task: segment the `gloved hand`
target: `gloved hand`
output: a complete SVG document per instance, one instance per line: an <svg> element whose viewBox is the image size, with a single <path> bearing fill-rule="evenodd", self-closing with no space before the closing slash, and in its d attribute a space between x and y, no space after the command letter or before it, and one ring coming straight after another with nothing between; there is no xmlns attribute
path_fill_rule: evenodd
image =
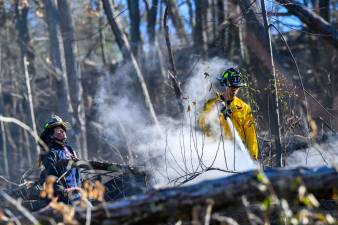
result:
<svg viewBox="0 0 338 225"><path fill-rule="evenodd" d="M129 166L129 168L128 168L131 173L135 175L146 175L146 168L143 166L137 166L135 167Z"/></svg>
<svg viewBox="0 0 338 225"><path fill-rule="evenodd" d="M77 156L73 155L71 157L71 161L72 159L75 163L76 162L80 160Z"/></svg>
<svg viewBox="0 0 338 225"><path fill-rule="evenodd" d="M116 172L121 171L121 169L119 165L111 164L113 165L109 165L107 168L107 171Z"/></svg>
<svg viewBox="0 0 338 225"><path fill-rule="evenodd" d="M225 121L229 116L230 118L230 116L232 112L232 110L228 107L224 105L221 110L221 113L223 114Z"/></svg>

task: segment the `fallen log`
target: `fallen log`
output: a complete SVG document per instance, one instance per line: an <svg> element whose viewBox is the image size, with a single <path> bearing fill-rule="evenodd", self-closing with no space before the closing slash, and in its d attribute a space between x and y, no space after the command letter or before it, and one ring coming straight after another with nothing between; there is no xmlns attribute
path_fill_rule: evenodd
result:
<svg viewBox="0 0 338 225"><path fill-rule="evenodd" d="M134 197L126 200L108 204L97 208L92 211L92 220L93 224L101 224L105 221L110 223L123 224L161 224L169 221L188 220L192 220L192 213L196 206L206 207L211 204L214 212L224 211L229 207L234 207L242 205L241 197L245 195L249 202L260 202L266 197L266 193L259 191L258 187L260 183L257 178L259 171L252 171L211 181L207 181L190 186L166 189L153 191L147 194ZM331 198L338 183L338 174L336 170L332 168L323 167L316 169L310 169L300 168L289 170L270 170L265 173L271 183L275 193L281 198L292 200L297 198L297 192L298 186L293 184L300 178L310 193L312 193L318 198ZM85 218L80 216L79 220L83 222Z"/></svg>
<svg viewBox="0 0 338 225"><path fill-rule="evenodd" d="M311 169L306 168L284 169L271 169L264 172L264 174L258 171L251 171L227 177L209 181L205 181L194 185L181 187L154 190L142 195L134 196L127 199L111 203L107 202L97 206L92 209L90 219L91 224L145 224L149 225L154 224L164 224L188 221L199 225L198 220L204 223L206 219L214 221L229 220L234 219L245 225L250 220L247 215L249 215L248 210L252 212L256 210L261 210L264 200L269 196L273 195L277 196L279 200L284 199L288 201L291 208L300 207L299 198L299 187L302 186L306 187L308 193L312 193L318 200L327 199L332 199L336 194L336 189L338 186L338 172L333 168L322 167ZM34 216L41 221L46 221L46 218L59 218L51 210L43 212L35 213ZM75 220L79 224L85 224L88 217L87 211L81 209L76 212ZM333 206L316 209L317 211L327 213L334 208L337 212L337 204L333 200ZM266 190L262 190L262 185L268 180L269 186ZM272 217L280 216L278 212ZM245 208L243 204L251 204ZM28 221L21 221L23 225Z"/></svg>
<svg viewBox="0 0 338 225"><path fill-rule="evenodd" d="M243 196L248 203L255 204L261 204L266 197L272 194L271 191L280 199L285 199L291 203L298 199L298 189L300 185L304 185L309 193L311 193L318 199L331 199L338 184L338 172L333 168L322 167L314 169L301 168L291 169L272 169L265 171L265 175L271 185L269 191L262 191L261 187L262 181L262 173L258 171L251 171L219 179L204 182L189 186L171 188L156 190L124 200L111 203L105 203L94 208L91 213L91 224L161 224L178 221L192 221L209 210L210 213L218 218L221 212L232 215L228 210L233 210L237 208L243 208ZM76 218L80 224L85 224L86 218L85 212L78 211ZM48 214L44 213L35 216L46 218ZM247 217L242 212L238 217Z"/></svg>

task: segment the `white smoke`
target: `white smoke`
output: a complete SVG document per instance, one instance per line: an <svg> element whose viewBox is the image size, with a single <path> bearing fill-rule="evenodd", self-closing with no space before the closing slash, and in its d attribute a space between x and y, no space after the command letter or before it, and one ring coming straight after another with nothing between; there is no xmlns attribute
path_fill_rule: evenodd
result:
<svg viewBox="0 0 338 225"><path fill-rule="evenodd" d="M207 138L198 128L198 117L206 100L215 95L217 88L213 82L223 69L233 65L222 59L214 58L207 61L202 61L197 64L184 87L185 104L185 113L183 118L178 118L159 117L164 137L159 136L157 129L149 122L147 112L139 99L135 99L135 93L130 89L132 81L128 76L130 67L124 66L101 82L97 96L98 116L105 126L106 138L115 145L119 145L122 129L126 134L128 148L141 157L133 162L137 164L145 164L154 176L154 184L163 185L167 184L176 185L191 179L191 182L214 178L231 174L223 171L237 172L256 168L243 144L239 143L237 134L236 144L224 138L219 123L215 119L215 129L219 131L218 138ZM216 111L214 117L218 118Z"/></svg>
<svg viewBox="0 0 338 225"><path fill-rule="evenodd" d="M292 153L286 160L286 167L300 167L298 166L309 167L330 166L338 168L338 137L332 135L325 143L319 144L312 144L312 146L306 149L302 150L298 150Z"/></svg>

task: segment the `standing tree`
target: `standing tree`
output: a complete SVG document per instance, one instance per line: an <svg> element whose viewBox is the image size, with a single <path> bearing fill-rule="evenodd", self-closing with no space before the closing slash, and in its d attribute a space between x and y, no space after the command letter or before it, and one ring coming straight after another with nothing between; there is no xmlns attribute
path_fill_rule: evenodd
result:
<svg viewBox="0 0 338 225"><path fill-rule="evenodd" d="M49 51L50 55L51 63L55 72L56 78L56 94L58 99L57 104L57 113L68 121L74 121L73 114L73 108L70 97L70 92L67 75L65 62L64 51L60 29L60 17L59 13L57 9L55 0L45 0L45 19L47 24L49 41Z"/></svg>
<svg viewBox="0 0 338 225"><path fill-rule="evenodd" d="M28 28L27 19L28 13L30 8L28 2L20 1L15 1L16 23L16 27L18 34L18 44L20 47L21 55L20 59L23 70L25 77L27 92L27 103L24 108L29 108L30 124L36 134L37 131L35 119L34 106L31 88L31 75L32 77L36 74L35 67L34 56L33 52L33 48L30 42L30 37ZM28 149L28 162L30 166L32 163L32 157L30 152ZM30 149L30 142L27 138L27 148ZM36 144L36 151L39 155L39 148Z"/></svg>
<svg viewBox="0 0 338 225"><path fill-rule="evenodd" d="M131 49L130 44L126 36L120 27L121 27L116 19L114 18L111 6L108 0L102 0L104 11L107 17L108 21L115 36L117 43L125 61L130 60L133 67L135 71L136 75L141 87L145 102L147 108L148 108L151 117L154 123L158 130L160 135L162 135L162 132L152 103L144 77L139 65Z"/></svg>
<svg viewBox="0 0 338 225"><path fill-rule="evenodd" d="M188 36L185 30L183 22L181 17L179 13L179 9L178 9L176 0L166 0L167 6L168 6L169 14L172 20L174 26L176 30L178 36L183 43L186 44L188 43Z"/></svg>
<svg viewBox="0 0 338 225"><path fill-rule="evenodd" d="M88 158L87 144L86 125L83 97L83 91L81 77L80 67L80 63L76 59L77 50L77 46L75 40L74 26L69 3L68 0L57 0L58 6L58 10L60 17L60 25L63 42L64 50L65 61L69 84L70 90L74 92L70 96L74 111L75 122L74 125L75 130L78 134L76 136L76 142L77 146L80 150L81 157L85 159Z"/></svg>
<svg viewBox="0 0 338 225"><path fill-rule="evenodd" d="M6 137L6 133L5 126L3 121L0 121L1 141L0 143L2 148L3 168L5 176L9 177L9 172L8 157L7 142ZM3 62L2 57L3 59L2 48L2 43L0 43L0 115L2 115L3 117L5 110L5 106L3 98L2 83L4 79L3 74Z"/></svg>
<svg viewBox="0 0 338 225"><path fill-rule="evenodd" d="M129 15L130 20L131 24L130 28L131 40L131 48L133 52L136 57L138 56L142 48L142 44L140 28L140 23L141 19L140 17L139 0L128 0L127 3L128 3Z"/></svg>
<svg viewBox="0 0 338 225"><path fill-rule="evenodd" d="M201 0L195 0L195 26L193 29L193 33L194 47L199 54L205 55L205 53L207 50L207 46L204 33L204 22L203 24L204 18L203 9L205 1Z"/></svg>
<svg viewBox="0 0 338 225"><path fill-rule="evenodd" d="M328 22L330 23L330 0L319 0L319 15L323 18Z"/></svg>

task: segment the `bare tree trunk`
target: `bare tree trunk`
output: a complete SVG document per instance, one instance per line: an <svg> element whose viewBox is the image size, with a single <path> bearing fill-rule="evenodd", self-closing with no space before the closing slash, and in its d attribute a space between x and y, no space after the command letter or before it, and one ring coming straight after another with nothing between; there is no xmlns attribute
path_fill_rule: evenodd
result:
<svg viewBox="0 0 338 225"><path fill-rule="evenodd" d="M276 129L272 130L272 132L275 137L276 153L276 161L275 165L281 167L285 165L285 160L283 155L281 136L281 128L282 128L280 119L279 110L279 100L277 84L276 71L273 55L273 52L271 36L267 19L265 4L265 0L261 0L261 3L263 19L265 30L265 43L267 43L269 50L270 48L269 55L270 58L269 63L271 64L272 72L272 77L274 82L273 85L273 89L270 91L274 92L270 95L272 99L273 107L274 108L272 113L273 113L276 118L276 120L272 122L277 124L273 127Z"/></svg>
<svg viewBox="0 0 338 225"><path fill-rule="evenodd" d="M5 126L3 122L1 121L0 120L1 135L2 151L4 172L5 176L9 177L8 155L7 144ZM0 115L4 115L5 111L5 107L3 97L2 87L2 83L4 79L3 74L3 60L2 47L2 43L0 43Z"/></svg>
<svg viewBox="0 0 338 225"><path fill-rule="evenodd" d="M257 78L266 89L265 95L261 97L264 104L259 107L267 112L268 116L268 121L269 131L272 136L275 140L275 150L279 158L274 161L274 166L281 166L280 158L280 154L282 151L281 147L280 124L278 110L278 99L276 99L275 92L276 88L274 80L276 79L273 75L274 66L271 62L271 55L272 47L269 43L268 34L268 30L263 33L264 28L257 17L257 13L255 11L252 6L252 2L248 0L244 0L240 1L233 1L234 3L238 3L245 18L246 26L246 34L245 41L250 47L249 53L251 58L256 61L261 63L261 67L266 70L270 72Z"/></svg>
<svg viewBox="0 0 338 225"><path fill-rule="evenodd" d="M159 13L159 17L160 15L159 22L160 20L159 27L159 32L163 32L162 31L163 26L162 28L163 22L162 24L163 18L163 8L164 2L167 0L160 0L159 8L160 6Z"/></svg>
<svg viewBox="0 0 338 225"><path fill-rule="evenodd" d="M209 39L208 18L208 11L209 5L208 1L210 0L204 0L202 4L202 25L203 23L202 27L203 43L203 50L205 54L204 53L204 58L208 58L208 47Z"/></svg>
<svg viewBox="0 0 338 225"><path fill-rule="evenodd" d="M82 158L87 159L88 157L86 131L86 124L84 108L83 98L83 91L81 77L81 73L79 69L79 64L76 60L77 47L75 41L74 27L69 3L68 0L57 0L58 4L58 10L60 17L60 25L63 42L64 52L66 63L66 69L67 71L70 90L73 90L74 95L71 95L71 101L73 106L74 112L75 122L74 127L78 134L76 134L76 142L77 146L80 150L80 154Z"/></svg>
<svg viewBox="0 0 338 225"><path fill-rule="evenodd" d="M114 18L111 6L108 0L102 0L104 10L112 30L115 36L118 45L123 56L124 60L131 60L132 65L134 68L141 87L142 91L145 101L146 107L149 109L151 117L152 118L154 123L158 129L160 133L161 134L162 134L160 126L152 103L149 94L148 89L145 82L144 77L141 71L137 61L134 55L131 50L130 45L127 38L123 32L122 32L117 20Z"/></svg>
<svg viewBox="0 0 338 225"><path fill-rule="evenodd" d="M241 60L247 65L249 65L249 60L247 52L247 47L245 41L245 25L246 24L242 23L238 25L239 42L240 50ZM240 8L238 5L236 8L238 12L239 15L240 13Z"/></svg>
<svg viewBox="0 0 338 225"><path fill-rule="evenodd" d="M210 12L211 18L214 18L214 19L211 20L212 24L212 32L213 40L216 40L217 36L217 19L213 17L217 15L216 10L217 10L216 5L216 0L211 0L211 8Z"/></svg>
<svg viewBox="0 0 338 225"><path fill-rule="evenodd" d="M164 17L164 22L163 20L165 32L166 45L167 45L169 59L171 72L169 72L170 76L170 79L172 82L174 89L180 112L183 112L184 109L182 101L182 96L183 94L179 83L177 79L177 72L176 67L174 61L169 34L169 28L167 25L167 20L168 6L165 10Z"/></svg>
<svg viewBox="0 0 338 225"><path fill-rule="evenodd" d="M238 34L236 26L234 25L233 12L235 12L237 5L238 4L233 1L227 0L225 7L226 8L225 13L226 13L225 18L228 20L229 26L225 32L225 38L226 42L225 47L226 51L231 58L235 55L234 51L235 52L237 48L237 38Z"/></svg>
<svg viewBox="0 0 338 225"><path fill-rule="evenodd" d="M158 39L156 32L156 26L157 16L159 4L159 0L153 0L152 2L152 6L150 7L147 2L147 0L145 0L147 13L147 31L149 39L149 42L150 46L155 45L155 52L153 48L149 49L151 58L156 57L157 57L159 64L161 74L164 80L167 78L166 73L164 67L163 56L161 50L159 46Z"/></svg>
<svg viewBox="0 0 338 225"><path fill-rule="evenodd" d="M149 39L149 42L151 46L155 41L156 31L156 21L159 3L159 0L153 0L151 8L147 4L147 31Z"/></svg>
<svg viewBox="0 0 338 225"><path fill-rule="evenodd" d="M224 0L217 0L216 10L217 18L217 27L219 27L219 29L217 29L217 35L216 37L219 41L222 48L221 47L223 55L225 52L225 45L226 47L225 39L226 41L225 35L225 31L224 26L221 25L225 22L225 12L224 14L225 9L224 4Z"/></svg>
<svg viewBox="0 0 338 225"><path fill-rule="evenodd" d="M26 84L27 89L27 93L29 105L30 114L32 127L33 131L37 134L37 130L35 118L34 105L32 96L30 80L30 76L28 72L28 62L25 56L24 58L24 69ZM38 156L40 153L40 149L38 144L36 144L36 148L37 154Z"/></svg>
<svg viewBox="0 0 338 225"><path fill-rule="evenodd" d="M167 6L168 6L169 14L172 20L174 26L178 35L178 36L183 42L185 44L189 43L188 36L184 28L184 25L178 9L176 0L166 0Z"/></svg>
<svg viewBox="0 0 338 225"><path fill-rule="evenodd" d="M77 113L76 117L79 124L79 129L81 133L78 142L81 144L82 156L84 159L88 159L88 158L87 136L86 119L84 100L83 102L83 96L82 77L82 68L80 63L79 62L77 72L78 80L76 84L77 86L77 98L78 96L77 102L78 104L77 109Z"/></svg>
<svg viewBox="0 0 338 225"><path fill-rule="evenodd" d="M16 28L18 32L18 43L20 47L22 64L23 64L23 60L25 56L27 58L28 66L28 73L34 75L35 75L34 58L35 58L32 47L30 42L30 38L27 21L27 18L29 10L30 9L28 4L18 0L15 0L15 8L17 21L16 24Z"/></svg>
<svg viewBox="0 0 338 225"><path fill-rule="evenodd" d="M233 2L228 1L227 8L227 15L229 26L226 31L227 35L227 41L228 41L227 45L228 49L228 53L230 57L240 61L242 57L241 50L241 36L240 31L241 27L239 26L245 26L247 25L240 24L239 19L241 16L239 13L238 7L240 3L237 2L239 1L231 1ZM244 21L247 19L245 14L244 18L246 18L241 20Z"/></svg>
<svg viewBox="0 0 338 225"><path fill-rule="evenodd" d="M6 22L6 15L5 6L4 2L0 2L0 29L4 27Z"/></svg>
<svg viewBox="0 0 338 225"><path fill-rule="evenodd" d="M107 63L107 61L105 51L105 39L103 31L103 29L102 29L104 25L103 21L103 17L101 15L99 18L99 39L101 51L101 56L103 65L106 65Z"/></svg>
<svg viewBox="0 0 338 225"><path fill-rule="evenodd" d="M189 18L190 26L192 29L195 27L194 18L193 7L191 1L192 0L186 0L186 3L188 7Z"/></svg>
<svg viewBox="0 0 338 225"><path fill-rule="evenodd" d="M6 132L4 123L2 121L0 122L1 130L2 149L3 153L2 155L3 157L3 162L4 172L5 176L9 177L9 171L8 160L9 162L8 155L7 145L6 136Z"/></svg>
<svg viewBox="0 0 338 225"><path fill-rule="evenodd" d="M205 40L203 33L204 31L203 16L203 4L204 0L195 0L195 27L193 28L194 50L195 48L197 52L204 55L204 53L206 52L205 45L206 47Z"/></svg>
<svg viewBox="0 0 338 225"><path fill-rule="evenodd" d="M47 25L48 30L49 42L50 56L52 64L58 77L56 81L57 105L57 113L63 118L73 124L74 120L73 115L73 107L71 103L69 86L68 81L65 62L64 54L62 54L64 49L63 46L61 34L59 26L60 23L59 14L57 10L55 0L45 0L45 17Z"/></svg>
<svg viewBox="0 0 338 225"><path fill-rule="evenodd" d="M37 131L35 119L34 106L31 88L31 82L30 84L31 76L35 76L34 59L34 55L32 51L32 47L30 44L30 38L27 21L28 11L29 13L29 7L28 3L24 3L16 0L15 5L17 21L16 26L18 33L18 40L21 52L21 60L23 67L23 71L25 76L26 86L28 101L28 105L30 117L30 124L35 133L37 133ZM38 145L36 145L36 151L39 155L40 150ZM25 150L30 152L30 149Z"/></svg>
<svg viewBox="0 0 338 225"><path fill-rule="evenodd" d="M141 20L140 15L139 4L139 0L127 0L129 12L130 24L130 33L131 39L130 43L131 45L131 49L136 57L138 57L141 49L142 49L141 42L140 22Z"/></svg>
<svg viewBox="0 0 338 225"><path fill-rule="evenodd" d="M312 6L314 12L319 13L319 9L318 6L319 8L318 1L320 0L311 0Z"/></svg>
<svg viewBox="0 0 338 225"><path fill-rule="evenodd" d="M161 74L164 80L167 80L168 76L167 77L167 73L164 67L164 59L161 48L160 48L158 40L158 38L156 35L155 40L155 46L158 57L160 69L161 70Z"/></svg>
<svg viewBox="0 0 338 225"><path fill-rule="evenodd" d="M330 0L319 0L319 15L328 22L330 23L331 19L330 21Z"/></svg>

